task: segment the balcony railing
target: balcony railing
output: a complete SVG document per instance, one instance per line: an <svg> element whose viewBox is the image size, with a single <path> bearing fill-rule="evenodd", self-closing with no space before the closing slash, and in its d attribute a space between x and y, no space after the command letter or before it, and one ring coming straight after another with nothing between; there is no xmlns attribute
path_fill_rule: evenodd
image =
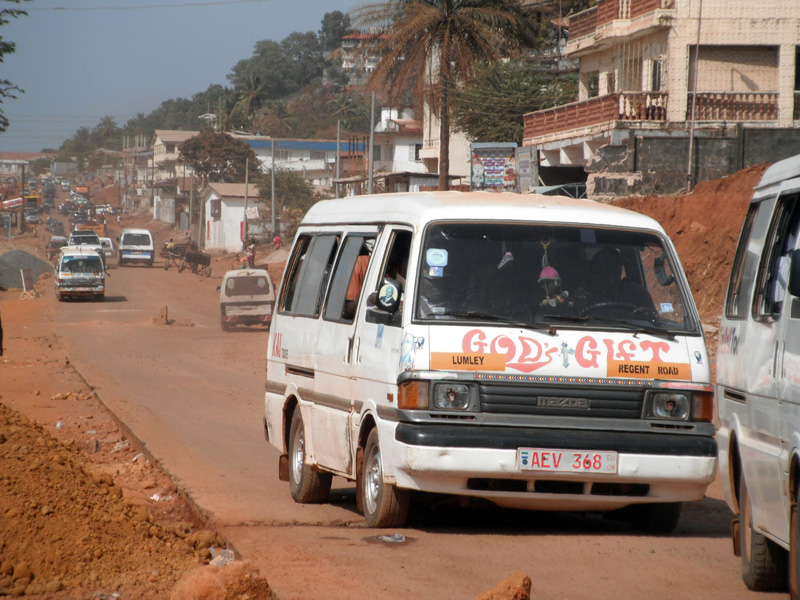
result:
<svg viewBox="0 0 800 600"><path fill-rule="evenodd" d="M574 40L584 36L593 34L599 25L605 25L617 20L634 19L660 9L667 9L674 8L674 0L600 0L597 6L583 11L569 18L569 27L570 39Z"/></svg>
<svg viewBox="0 0 800 600"><path fill-rule="evenodd" d="M778 92L755 92L753 93L696 93L695 120L702 121L773 121L778 119ZM687 103L687 121L691 119L692 95L690 92ZM797 102L795 102L795 116L797 113Z"/></svg>
<svg viewBox="0 0 800 600"><path fill-rule="evenodd" d="M667 94L663 92L616 92L611 94L549 109L526 114L524 118L524 137L528 138L554 134L603 124L621 120L628 121L639 121L662 122L666 121Z"/></svg>

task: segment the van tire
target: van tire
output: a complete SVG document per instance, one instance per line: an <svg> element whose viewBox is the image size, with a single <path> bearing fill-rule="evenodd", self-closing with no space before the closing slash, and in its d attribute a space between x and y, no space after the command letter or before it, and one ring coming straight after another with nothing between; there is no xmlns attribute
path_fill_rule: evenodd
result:
<svg viewBox="0 0 800 600"><path fill-rule="evenodd" d="M289 484L292 497L297 503L312 504L324 503L327 499L330 491L332 480L332 474L317 471L311 468L306 462L304 425L299 407L296 407L293 413L290 427L289 446Z"/></svg>
<svg viewBox="0 0 800 600"><path fill-rule="evenodd" d="M368 436L364 452L364 457L359 492L362 496L362 505L367 526L371 528L379 528L402 527L406 522L409 504L409 490L400 489L384 481L383 475L382 462L377 429L372 429Z"/></svg>
<svg viewBox="0 0 800 600"><path fill-rule="evenodd" d="M679 501L671 503L657 503L633 505L627 507L627 517L630 524L636 531L644 533L655 534L667 534L673 532L677 526L679 521L682 505Z"/></svg>
<svg viewBox="0 0 800 600"><path fill-rule="evenodd" d="M786 589L787 583L787 552L775 543L753 529L752 510L743 472L740 478L739 502L740 512L739 542L741 551L742 569L742 577L744 582L749 589L755 591L782 591Z"/></svg>
<svg viewBox="0 0 800 600"><path fill-rule="evenodd" d="M798 493L800 493L800 485L795 491L794 501L791 506L790 513L790 541L788 578L789 580L789 590L791 600L798 600L800 597L800 546L800 515L798 515Z"/></svg>

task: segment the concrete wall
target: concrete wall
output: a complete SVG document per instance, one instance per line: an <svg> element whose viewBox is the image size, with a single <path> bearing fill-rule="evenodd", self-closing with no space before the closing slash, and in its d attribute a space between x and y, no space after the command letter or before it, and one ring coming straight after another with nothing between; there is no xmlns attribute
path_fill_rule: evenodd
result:
<svg viewBox="0 0 800 600"><path fill-rule="evenodd" d="M632 195L657 195L679 193L685 190L688 165L689 138L687 131L647 132L630 130L614 136L614 142L599 149L595 158L585 167L588 173L587 190L590 198L601 199ZM800 153L800 129L753 129L733 126L725 130L695 131L694 154L694 183L721 178L744 168L763 163L771 163Z"/></svg>

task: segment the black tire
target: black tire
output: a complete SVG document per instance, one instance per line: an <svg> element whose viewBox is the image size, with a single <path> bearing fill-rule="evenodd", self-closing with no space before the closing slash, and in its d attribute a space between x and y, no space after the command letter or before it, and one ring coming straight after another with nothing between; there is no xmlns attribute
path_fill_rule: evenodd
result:
<svg viewBox="0 0 800 600"><path fill-rule="evenodd" d="M232 329L232 325L228 324L230 323L222 322L221 325L221 329L226 332L230 331Z"/></svg>
<svg viewBox="0 0 800 600"><path fill-rule="evenodd" d="M120 267L124 266L124 263L122 258L120 257L118 260L118 267Z"/></svg>
<svg viewBox="0 0 800 600"><path fill-rule="evenodd" d="M315 470L305 463L305 440L304 425L299 406L293 413L290 427L289 446L289 481L292 498L298 503L313 504L323 503L327 500L331 487L332 477L331 473L324 473Z"/></svg>
<svg viewBox="0 0 800 600"><path fill-rule="evenodd" d="M739 497L740 519L739 536L742 564L742 578L748 588L755 591L784 591L787 586L787 552L775 543L753 529L752 510L744 474L740 478Z"/></svg>
<svg viewBox="0 0 800 600"><path fill-rule="evenodd" d="M383 528L402 527L406 522L409 504L409 491L386 483L383 478L382 462L377 429L372 429L368 436L364 452L364 459L358 491L362 496L362 505L367 526L371 528Z"/></svg>
<svg viewBox="0 0 800 600"><path fill-rule="evenodd" d="M679 521L682 505L679 501L674 503L660 503L632 505L627 508L627 513L628 521L635 530L639 532L653 534L665 534L673 532L677 526Z"/></svg>
<svg viewBox="0 0 800 600"><path fill-rule="evenodd" d="M791 600L800 600L800 546L800 525L797 500L800 492L800 485L795 492L795 502L791 505L790 518L790 541L788 579L790 596Z"/></svg>

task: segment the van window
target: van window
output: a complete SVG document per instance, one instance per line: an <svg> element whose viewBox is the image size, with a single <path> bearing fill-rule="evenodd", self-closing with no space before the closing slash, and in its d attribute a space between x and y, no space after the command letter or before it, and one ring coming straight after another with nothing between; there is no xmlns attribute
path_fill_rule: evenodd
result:
<svg viewBox="0 0 800 600"><path fill-rule="evenodd" d="M71 273L103 273L103 267L99 257L95 257L83 256L84 257L65 258L62 262L60 271L64 272Z"/></svg>
<svg viewBox="0 0 800 600"><path fill-rule="evenodd" d="M698 331L698 325L687 310L689 293L673 264L673 258L662 238L651 232L560 225L483 223L477 224L433 224L427 229L421 255L415 314L418 320L441 319L459 321L517 322L563 327L607 327L612 324L623 329L651 326L668 331Z"/></svg>
<svg viewBox="0 0 800 600"><path fill-rule="evenodd" d="M331 281L330 291L324 315L325 319L352 322L355 316L358 301L362 294L364 281L375 240L375 236L353 235L348 235L342 246L342 250Z"/></svg>
<svg viewBox="0 0 800 600"><path fill-rule="evenodd" d="M263 295L269 293L267 278L263 276L241 276L228 278L225 287L225 294L228 296L242 296Z"/></svg>
<svg viewBox="0 0 800 600"><path fill-rule="evenodd" d="M758 210L758 205L752 205L749 210L744 221L732 268L725 308L726 316L730 318L744 318L748 310L749 297L742 297L742 290L747 252Z"/></svg>
<svg viewBox="0 0 800 600"><path fill-rule="evenodd" d="M121 244L127 245L148 246L152 243L150 235L145 233L126 233L122 239Z"/></svg>
<svg viewBox="0 0 800 600"><path fill-rule="evenodd" d="M758 276L757 293L754 306L754 317L763 319L768 317L777 318L781 312L788 282L791 252L796 248L800 231L800 207L799 196L778 197L774 219L766 241Z"/></svg>
<svg viewBox="0 0 800 600"><path fill-rule="evenodd" d="M286 288L281 303L281 311L303 316L319 316L322 300L332 264L338 244L338 236L333 234L311 236L300 236L297 241L291 263L292 271L287 279Z"/></svg>

